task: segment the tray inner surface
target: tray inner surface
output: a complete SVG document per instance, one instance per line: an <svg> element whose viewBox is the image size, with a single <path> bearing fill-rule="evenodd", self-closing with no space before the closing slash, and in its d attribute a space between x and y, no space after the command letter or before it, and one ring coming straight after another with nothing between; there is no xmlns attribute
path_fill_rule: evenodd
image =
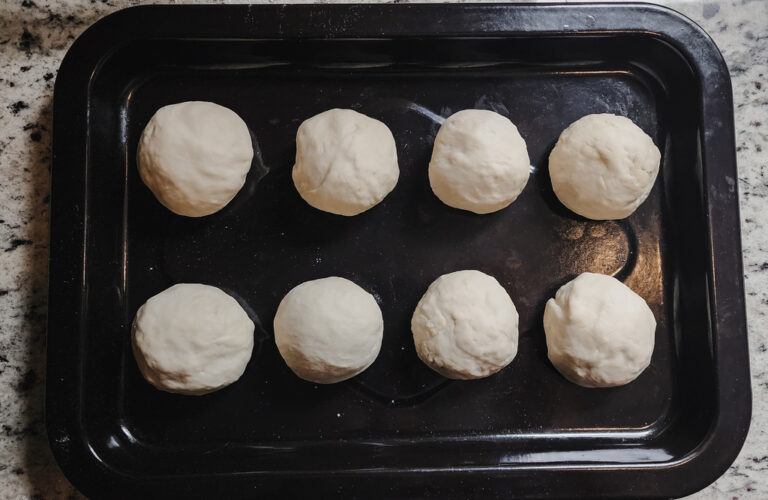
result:
<svg viewBox="0 0 768 500"><path fill-rule="evenodd" d="M245 41L164 40L128 45L109 57L91 87L89 171L91 210L89 289L110 291L91 301L84 345L85 417L93 442L106 459L136 473L159 474L175 470L232 471L569 463L661 463L688 453L705 432L713 402L712 363L707 319L692 313L706 307L705 260L694 252L704 244L700 167L696 153L697 114L691 72L674 49L651 37L623 34L609 40L599 37L375 40ZM130 350L130 323L138 307L152 295L177 282L200 282L220 286L248 305L259 324L254 355L241 381L206 397L184 397L157 391L141 379ZM260 152L243 191L222 212L200 219L180 218L162 207L140 181L135 164L136 145L142 129L158 106L188 100L208 100L234 109L251 128ZM647 300L658 321L652 365L634 382L618 389L588 390L569 383L548 363L541 321L545 302L564 283L584 270L618 277ZM461 269L477 269L495 276L512 296L520 314L520 352L511 365L495 376L471 382L447 381L417 360L410 332L410 316L420 296L438 275ZM365 373L347 382L326 387L301 381L286 368L273 343L271 321L281 297L299 282L331 275L347 276L375 295L382 308L386 328L380 356ZM663 153L662 170L648 200L627 220L595 222L573 215L555 199L547 173L547 157L561 130L581 116L601 111L628 116L652 137ZM401 173L398 185L382 204L359 216L345 219L310 208L297 194L291 180L295 132L302 120L332 107L352 108L386 122L396 138ZM511 118L526 140L534 172L517 202L497 213L481 216L445 207L430 191L426 168L440 118L465 108L491 109ZM697 373L696 383L683 373Z"/></svg>

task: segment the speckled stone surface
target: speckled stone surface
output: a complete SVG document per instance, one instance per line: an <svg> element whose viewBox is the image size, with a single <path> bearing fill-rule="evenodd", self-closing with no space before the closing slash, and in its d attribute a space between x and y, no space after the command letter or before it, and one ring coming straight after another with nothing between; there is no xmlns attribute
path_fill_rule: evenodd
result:
<svg viewBox="0 0 768 500"><path fill-rule="evenodd" d="M0 2L0 498L24 498L47 499L80 497L57 468L47 445L43 419L43 394L48 242L48 215L52 94L57 68L70 43L89 25L107 13L142 2L123 0L7 0ZM703 26L712 36L723 53L732 74L735 106L747 307L749 325L754 417L746 444L732 467L715 483L692 497L701 499L768 498L768 272L768 49L768 0L668 0L660 3L676 8Z"/></svg>

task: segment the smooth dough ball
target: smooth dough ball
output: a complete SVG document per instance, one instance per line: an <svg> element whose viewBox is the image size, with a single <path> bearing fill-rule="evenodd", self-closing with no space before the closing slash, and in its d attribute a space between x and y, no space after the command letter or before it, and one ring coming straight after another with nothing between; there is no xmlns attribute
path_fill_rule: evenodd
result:
<svg viewBox="0 0 768 500"><path fill-rule="evenodd" d="M594 114L582 117L564 130L549 157L549 171L554 191L561 202L573 212L593 220L609 220L627 218L646 199L654 184L659 169L661 153L648 135L628 118L609 114Z"/></svg>
<svg viewBox="0 0 768 500"><path fill-rule="evenodd" d="M349 216L356 215L369 209L377 204L394 189L399 177L396 147L393 135L384 123L349 109L331 109L306 120L299 127L296 140L296 159L292 174L295 186L302 198L315 208L335 214Z"/></svg>
<svg viewBox="0 0 768 500"><path fill-rule="evenodd" d="M373 296L351 281L340 277L330 277L302 283L288 292L279 305L274 321L275 340L280 353L288 365L298 377L309 381L324 384L339 382L359 374L371 365L379 353L383 336L383 320L381 311Z"/></svg>
<svg viewBox="0 0 768 500"><path fill-rule="evenodd" d="M443 275L433 282L419 302L412 317L411 324L417 354L422 361L443 376L454 379L474 379L486 377L497 372L509 364L517 354L518 338L518 314L511 298L495 278L475 270L464 270Z"/></svg>
<svg viewBox="0 0 768 500"><path fill-rule="evenodd" d="M471 109L460 111L447 118L438 131L429 167L429 179L432 190L443 203L452 207L482 214L498 211L512 203L523 190L529 177L530 162L525 142L512 121L492 111Z"/></svg>
<svg viewBox="0 0 768 500"><path fill-rule="evenodd" d="M162 107L154 114L141 135L138 150L138 165L141 178L161 203L176 214L193 217L205 216L216 212L228 204L243 186L254 155L250 133L246 124L233 110L210 102L192 101Z"/></svg>
<svg viewBox="0 0 768 500"><path fill-rule="evenodd" d="M652 312L644 300L620 281L610 276L591 273L584 273L559 288L555 297L547 302L544 315L544 325L549 358L555 367L570 381L585 387L609 387L622 385L631 382L649 365L653 351L656 322Z"/></svg>
<svg viewBox="0 0 768 500"><path fill-rule="evenodd" d="M133 325L132 338L133 350L139 368L145 379L157 388L165 391L193 395L200 395L216 391L238 380L243 373L251 357L254 341L254 324L237 301L229 295L216 287L200 284L177 284L152 297L138 310Z"/></svg>

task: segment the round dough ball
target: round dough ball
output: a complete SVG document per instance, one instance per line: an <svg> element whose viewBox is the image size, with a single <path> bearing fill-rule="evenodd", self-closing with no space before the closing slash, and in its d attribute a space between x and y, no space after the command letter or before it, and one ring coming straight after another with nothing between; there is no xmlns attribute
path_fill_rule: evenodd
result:
<svg viewBox="0 0 768 500"><path fill-rule="evenodd" d="M288 292L279 305L274 321L275 340L280 353L288 365L298 377L309 381L324 384L339 382L359 374L371 365L379 353L383 336L383 320L381 311L373 296L351 281L340 277L330 277L302 283Z"/></svg>
<svg viewBox="0 0 768 500"><path fill-rule="evenodd" d="M296 140L297 153L292 175L296 188L303 199L317 209L340 215L351 216L364 212L377 204L394 189L399 177L396 147L393 135L384 123L349 109L331 109L306 120L299 127Z"/></svg>
<svg viewBox="0 0 768 500"><path fill-rule="evenodd" d="M555 297L547 302L544 315L544 325L549 358L560 373L572 382L585 387L609 387L622 385L631 382L649 365L654 347L656 322L652 312L644 300L620 281L610 276L591 273L584 273L559 288Z"/></svg>
<svg viewBox="0 0 768 500"><path fill-rule="evenodd" d="M236 300L216 287L200 284L177 284L152 297L138 310L133 325L132 337L133 351L139 368L145 379L157 388L165 391L193 395L200 395L216 391L238 380L243 373L251 357L254 341L254 324Z"/></svg>
<svg viewBox="0 0 768 500"><path fill-rule="evenodd" d="M418 356L425 363L443 376L454 379L474 379L486 377L497 372L509 364L517 354L518 338L518 314L513 302L505 290L495 278L475 270L464 270L443 275L433 282L419 302L411 320L411 327Z"/></svg>
<svg viewBox="0 0 768 500"><path fill-rule="evenodd" d="M141 135L138 150L138 165L141 178L161 203L176 214L193 217L205 216L216 212L228 204L243 186L253 158L253 148L250 133L246 124L233 110L210 102L191 101L162 107L154 114Z"/></svg>
<svg viewBox="0 0 768 500"><path fill-rule="evenodd" d="M561 202L573 212L593 220L609 220L627 218L646 199L654 184L659 169L661 153L648 135L628 118L609 114L594 114L582 117L564 130L549 157L549 171L554 191Z"/></svg>
<svg viewBox="0 0 768 500"><path fill-rule="evenodd" d="M512 203L522 191L529 178L530 162L525 142L512 121L492 111L471 109L460 111L447 118L438 131L429 167L429 179L432 190L443 203L452 207L482 214L498 211Z"/></svg>

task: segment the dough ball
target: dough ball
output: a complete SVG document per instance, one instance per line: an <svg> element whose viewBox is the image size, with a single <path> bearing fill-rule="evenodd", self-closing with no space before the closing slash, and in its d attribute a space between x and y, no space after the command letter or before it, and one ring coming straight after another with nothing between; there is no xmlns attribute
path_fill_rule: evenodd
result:
<svg viewBox="0 0 768 500"><path fill-rule="evenodd" d="M152 297L138 310L133 325L132 340L134 354L139 368L146 380L159 389L170 392L194 395L210 393L231 384L241 377L251 357L254 341L254 324L236 300L216 287L200 284L177 284Z"/></svg>
<svg viewBox="0 0 768 500"><path fill-rule="evenodd" d="M628 118L609 114L594 114L580 118L563 131L549 158L549 171L554 191L561 202L573 212L593 220L609 220L627 218L646 199L654 184L659 168L661 156L659 150L648 135Z"/></svg>
<svg viewBox="0 0 768 500"><path fill-rule="evenodd" d="M145 128L139 141L138 154L139 173L143 181L163 205L176 214L193 217L205 216L216 212L228 204L242 187L250 168L254 153L250 134L247 125L236 113L227 108L210 102L191 101L162 107L154 115Z"/></svg>
<svg viewBox="0 0 768 500"><path fill-rule="evenodd" d="M380 309L373 296L351 281L337 276L303 282L288 292L279 305L274 321L275 340L280 353L288 365L300 378L313 382L324 384L339 382L350 378L360 373L373 363L379 353L383 336L383 319Z"/></svg>
<svg viewBox="0 0 768 500"><path fill-rule="evenodd" d="M652 312L644 300L620 281L607 275L584 273L559 288L555 297L547 302L544 315L544 325L549 358L556 368L570 381L585 387L609 387L623 385L633 380L649 365L654 347L656 322Z"/></svg>
<svg viewBox="0 0 768 500"><path fill-rule="evenodd" d="M334 214L350 216L364 212L377 204L394 189L399 177L396 147L393 135L384 123L349 109L331 109L306 120L299 127L296 141L297 153L292 175L295 186L302 198L313 207Z"/></svg>
<svg viewBox="0 0 768 500"><path fill-rule="evenodd" d="M498 211L512 203L523 190L529 177L530 162L525 142L512 121L492 111L471 109L460 111L447 118L438 131L429 167L429 179L433 192L444 203L452 207L482 214Z"/></svg>
<svg viewBox="0 0 768 500"><path fill-rule="evenodd" d="M464 270L443 275L433 282L419 302L411 320L411 326L418 355L422 361L443 376L454 379L475 379L485 377L497 372L509 364L517 354L518 338L518 314L511 298L495 278L475 270Z"/></svg>

